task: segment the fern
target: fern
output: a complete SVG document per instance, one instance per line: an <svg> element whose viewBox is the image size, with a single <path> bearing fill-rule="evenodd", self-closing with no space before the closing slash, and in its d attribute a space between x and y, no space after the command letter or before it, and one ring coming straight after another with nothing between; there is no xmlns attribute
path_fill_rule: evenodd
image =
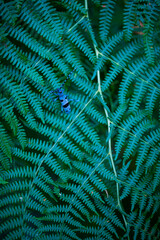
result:
<svg viewBox="0 0 160 240"><path fill-rule="evenodd" d="M20 0L6 1L1 0L0 9L1 20L0 29L0 74L0 115L1 119L0 128L1 135L0 150L0 197L1 201L0 212L1 219L0 234L1 239L40 239L71 240L120 239L137 240L160 239L160 223L158 213L160 209L160 129L159 125L160 115L159 111L160 91L160 52L159 43L160 20L159 16L160 6L158 1L138 0L125 2L112 0L107 1L95 0L74 1L70 0L53 1L47 0L39 1L24 1ZM69 74L69 77L63 87L70 104L71 108L70 114L61 111L61 102L57 100L54 91L62 85Z"/></svg>

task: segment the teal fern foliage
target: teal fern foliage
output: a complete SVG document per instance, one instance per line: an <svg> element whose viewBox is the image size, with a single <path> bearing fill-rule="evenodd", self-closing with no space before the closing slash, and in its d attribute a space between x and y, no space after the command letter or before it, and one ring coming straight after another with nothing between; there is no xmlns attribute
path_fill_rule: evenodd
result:
<svg viewBox="0 0 160 240"><path fill-rule="evenodd" d="M5 240L12 239L28 240L32 239L45 240L111 240L115 239L144 240L160 239L160 110L160 60L160 5L158 0L132 0L121 1L111 0L107 1L95 0L57 0L53 1L47 0L0 0L0 13L1 17L0 30L0 116L1 120L0 127L1 140L0 145L0 238ZM64 86L64 91L70 101L71 111L69 115L61 111L61 103L56 98L54 91L61 86L70 73L69 78Z"/></svg>

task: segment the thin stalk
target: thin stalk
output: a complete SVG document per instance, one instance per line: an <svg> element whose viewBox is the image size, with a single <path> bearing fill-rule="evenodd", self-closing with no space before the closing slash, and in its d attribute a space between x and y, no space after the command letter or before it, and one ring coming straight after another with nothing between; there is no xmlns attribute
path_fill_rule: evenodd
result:
<svg viewBox="0 0 160 240"><path fill-rule="evenodd" d="M113 158L112 150L112 146L111 139L110 137L108 142L109 146L109 154L113 171L117 179L117 174ZM98 89L98 90L103 101L104 101L103 94L101 88L101 81L100 76L100 72L98 69L97 73ZM110 121L108 113L106 108L104 106L104 111L106 116L108 127L108 135L110 135L111 129L111 121ZM120 203L119 187L119 183L116 183L117 199L118 205L120 209L121 210L122 210L121 201ZM127 222L125 217L124 214L122 214L126 228L127 228ZM96 56L98 59L98 51L96 47L97 46L93 46L95 47Z"/></svg>
<svg viewBox="0 0 160 240"><path fill-rule="evenodd" d="M117 179L117 174L113 158L112 151L112 146L111 139L110 137L108 142L109 146L109 154L113 171ZM100 76L100 72L98 69L97 74L98 88L98 92L99 92L101 97L104 103L104 101L103 94L101 88L101 81ZM111 129L111 121L109 120L109 116L106 108L104 106L104 111L106 116L108 127L108 135L110 135ZM120 200L119 187L119 183L116 183L117 199L118 205L121 211L122 211L122 208ZM85 8L87 12L87 16L89 19L88 10L88 2L89 1L85 0ZM125 217L123 213L122 212L122 216L127 230L127 222ZM98 60L98 55L99 53L95 45L94 45L96 56ZM128 238L129 240L129 237Z"/></svg>

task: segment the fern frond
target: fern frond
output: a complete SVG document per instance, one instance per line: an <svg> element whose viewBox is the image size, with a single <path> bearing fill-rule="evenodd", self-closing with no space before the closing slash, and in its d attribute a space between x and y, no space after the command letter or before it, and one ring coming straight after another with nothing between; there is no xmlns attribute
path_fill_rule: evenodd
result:
<svg viewBox="0 0 160 240"><path fill-rule="evenodd" d="M15 1L7 2L6 3L2 0L0 8L0 13L1 17L4 22L7 22L13 25L14 26L18 16L18 13L16 5L14 2Z"/></svg>
<svg viewBox="0 0 160 240"><path fill-rule="evenodd" d="M145 166L147 171L153 166L160 152L159 147L158 148L155 144L155 141L157 140L156 144L158 141L159 143L159 130L155 131L153 131L148 135L144 138L144 142L141 143L139 154L137 158L137 171L144 161L146 161Z"/></svg>
<svg viewBox="0 0 160 240"><path fill-rule="evenodd" d="M160 180L160 162L158 161L156 165L155 174L154 173L153 187L155 190L158 186L159 188Z"/></svg>
<svg viewBox="0 0 160 240"><path fill-rule="evenodd" d="M97 44L94 33L92 26L92 25L89 19L85 17L83 20L82 22L81 20L81 25L85 32L89 33L90 37L92 40L94 45L98 45Z"/></svg>
<svg viewBox="0 0 160 240"><path fill-rule="evenodd" d="M1 168L2 168L1 171L2 171L2 169L4 170L8 171L6 170L10 169L10 158L9 160L8 155L5 154L5 151L4 153L2 148L0 151L0 158Z"/></svg>
<svg viewBox="0 0 160 240"><path fill-rule="evenodd" d="M42 76L39 75L37 71L36 71L32 68L32 64L34 64L34 61L31 63L24 52L21 50L17 48L9 41L6 42L7 46L7 47L3 49L1 53L3 57L10 61L12 64L16 66L16 68L20 70L25 73L28 77L32 79L36 82L37 81L39 81L39 83L43 84L43 80Z"/></svg>
<svg viewBox="0 0 160 240"><path fill-rule="evenodd" d="M100 16L99 33L100 37L102 41L102 42L106 42L109 31L110 25L112 18L113 13L115 5L115 1L111 0L107 1L103 1L101 4L103 5L101 5Z"/></svg>
<svg viewBox="0 0 160 240"><path fill-rule="evenodd" d="M3 87L3 89L11 95L11 98L13 102L13 104L17 109L17 110L24 115L29 111L28 106L28 105L24 96L18 84L15 83L14 80L9 78L9 76L7 76L7 72L5 70L1 69L2 78L1 79L1 84Z"/></svg>
<svg viewBox="0 0 160 240"><path fill-rule="evenodd" d="M127 62L135 55L138 50L139 52L140 46L141 48L141 43L136 41L133 42L129 44L124 48L117 53L115 57L114 55L111 60L112 64L113 63L110 69L108 74L106 75L105 79L102 84L102 88L104 92L105 91L111 83L122 70L122 68L126 66Z"/></svg>
<svg viewBox="0 0 160 240"><path fill-rule="evenodd" d="M41 42L37 40L26 31L23 27L24 26L14 26L14 28L13 28L9 26L9 28L8 32L12 37L21 42L31 49L33 51L37 53L44 58L51 60L52 59L52 55L48 48L42 44L41 43Z"/></svg>
<svg viewBox="0 0 160 240"><path fill-rule="evenodd" d="M62 26L60 23L60 22L55 10L52 7L50 11L50 7L46 0L43 4L41 1L36 2L36 5L40 5L34 7L34 3L29 2L31 1L27 1L23 4L23 8L21 10L21 19L25 22L32 28L40 35L42 35L45 39L53 44L57 44L60 45L61 43L61 38L63 33ZM40 18L39 11L42 12ZM51 20L52 18L52 16L55 21ZM50 14L48 13L49 11L50 13ZM44 18L45 20L45 21L43 20Z"/></svg>
<svg viewBox="0 0 160 240"><path fill-rule="evenodd" d="M153 46L153 42L152 38L153 34L153 30L152 28L151 30L151 26L149 22L148 24L145 24L144 35L145 33L144 39L144 43L146 56L149 63L150 62L152 65L154 62L155 56ZM153 25L152 27L153 29Z"/></svg>
<svg viewBox="0 0 160 240"><path fill-rule="evenodd" d="M115 204L115 203L112 197L111 196L108 198L106 198L106 203L105 205L98 201L95 202L96 206L98 207L99 211L101 211L105 217L107 221L105 222L109 221L112 225L113 226L115 225L121 227L119 228L124 229L123 225L120 218L119 217L115 210L118 207Z"/></svg>
<svg viewBox="0 0 160 240"><path fill-rule="evenodd" d="M17 134L17 138L19 142L22 147L23 150L26 146L27 144L27 138L26 133L21 124L19 124L18 127Z"/></svg>
<svg viewBox="0 0 160 240"><path fill-rule="evenodd" d="M120 84L119 95L119 101L122 105L123 104L126 102L129 97L129 92L131 96L132 92L130 90L132 87L134 82L135 83L135 85L137 80L135 76L141 76L141 73L142 75L144 71L147 71L148 65L148 64L145 59L146 58L139 58L138 60L134 62L130 65L129 64L128 68L131 73L135 73L132 75L133 74L128 74L128 70L126 73L126 71L124 72L122 80ZM142 84L141 82L138 84Z"/></svg>
<svg viewBox="0 0 160 240"><path fill-rule="evenodd" d="M89 59L93 64L95 61L95 57L93 53L93 51L82 34L76 29L71 30L73 31L68 32L67 37L68 35L68 39L70 39L70 41L76 45Z"/></svg>
<svg viewBox="0 0 160 240"><path fill-rule="evenodd" d="M108 60L107 58L113 50L121 41L123 37L123 32L119 32L119 33L114 35L114 36L111 37L106 39L105 43L104 43L99 51L100 52L99 57L97 60L96 65L95 63L95 68L92 79L96 76L96 72L102 68L107 60Z"/></svg>
<svg viewBox="0 0 160 240"><path fill-rule="evenodd" d="M131 1L129 0L125 3L124 16L124 20L123 18L124 24L124 29L125 39L128 41L130 41L132 37L133 29L135 21L133 20L135 20L135 16L136 8L137 1L135 0Z"/></svg>
<svg viewBox="0 0 160 240"><path fill-rule="evenodd" d="M86 11L84 7L81 3L77 2L75 3L71 2L68 0L60 0L64 3L63 7L64 5L68 11L72 13L74 15L78 15L80 12L80 14L84 14L85 16L86 12Z"/></svg>
<svg viewBox="0 0 160 240"><path fill-rule="evenodd" d="M18 123L17 117L14 114L13 107L8 101L6 98L2 98L0 102L1 109L0 114L1 112L1 117L7 121L10 126L10 127L12 130L14 135L18 134L17 133Z"/></svg>
<svg viewBox="0 0 160 240"><path fill-rule="evenodd" d="M23 91L25 98L26 96L27 102L29 102L32 108L34 109L35 113L39 119L40 118L42 121L43 123L44 121L44 117L43 110L41 104L38 100L36 94L33 93L29 87L25 86L23 86Z"/></svg>
<svg viewBox="0 0 160 240"><path fill-rule="evenodd" d="M136 188L137 184L139 180L142 175L142 174L140 171L139 173L131 172L133 173L128 176L122 191L122 193L120 197L121 200L125 198L130 194L132 189Z"/></svg>
<svg viewBox="0 0 160 240"><path fill-rule="evenodd" d="M130 129L132 129L132 127L137 125L138 122L141 122L144 117L145 117L146 113L145 113L141 111L142 112L139 112L133 116L132 115L128 117L125 121L122 122L121 127L119 130L119 132L117 136L117 139L115 147L116 149L116 157L115 157L117 160L118 155L120 152L123 145L124 144L127 137L129 133Z"/></svg>
<svg viewBox="0 0 160 240"><path fill-rule="evenodd" d="M143 10L143 14L146 15L145 16L144 27L144 37L143 35L144 41L145 52L148 62L151 64L153 64L155 60L155 54L153 44L154 46L154 40L153 36L154 32L154 27L157 20L158 22L158 18L160 11L158 8L156 3L152 3L154 4L146 4L145 9L145 14Z"/></svg>
<svg viewBox="0 0 160 240"><path fill-rule="evenodd" d="M11 140L8 135L4 128L4 127L1 123L0 126L0 135L1 137L0 146L4 154L11 160L12 160L11 151Z"/></svg>
<svg viewBox="0 0 160 240"><path fill-rule="evenodd" d="M149 87L148 90L148 92L146 100L146 109L148 112L151 118L152 115L153 117L153 109L155 108L155 104L157 99L159 96L159 91L155 88L153 88Z"/></svg>
<svg viewBox="0 0 160 240"><path fill-rule="evenodd" d="M144 133L148 131L148 130L154 126L155 125L152 125L150 121L147 121L146 119L144 120L134 129L133 128L132 134L129 139L128 144L125 150L124 154L124 158L125 160L129 158L129 157L133 152L134 150L137 146L139 141L142 137Z"/></svg>
<svg viewBox="0 0 160 240"><path fill-rule="evenodd" d="M117 125L119 123L123 116L125 111L127 110L127 108L126 104L125 104L118 106L118 107L114 113L110 116L110 120L111 119L113 123Z"/></svg>

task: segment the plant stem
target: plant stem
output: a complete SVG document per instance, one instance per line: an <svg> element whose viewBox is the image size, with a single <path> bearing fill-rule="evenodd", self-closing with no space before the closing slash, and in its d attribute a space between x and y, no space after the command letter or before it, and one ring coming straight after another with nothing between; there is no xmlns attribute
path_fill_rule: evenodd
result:
<svg viewBox="0 0 160 240"><path fill-rule="evenodd" d="M113 171L117 179L117 174L113 158L112 151L112 146L111 139L110 137L108 142L109 146L109 154ZM98 69L97 73L98 89L99 94L100 92L100 96L104 103L104 101L103 94L101 88L101 81L100 76L100 72ZM111 129L111 121L109 120L109 116L106 108L104 106L104 111L106 116L108 127L108 135L110 135ZM120 201L119 190L119 183L116 183L117 196L117 200L118 204L120 210L122 211L122 206ZM85 8L87 12L87 17L89 20L88 9L88 2L89 1L85 0ZM126 230L127 228L127 222L125 217L123 213L122 216L125 224ZM98 60L98 55L99 53L95 45L94 45L96 56ZM129 240L129 237L128 238Z"/></svg>

